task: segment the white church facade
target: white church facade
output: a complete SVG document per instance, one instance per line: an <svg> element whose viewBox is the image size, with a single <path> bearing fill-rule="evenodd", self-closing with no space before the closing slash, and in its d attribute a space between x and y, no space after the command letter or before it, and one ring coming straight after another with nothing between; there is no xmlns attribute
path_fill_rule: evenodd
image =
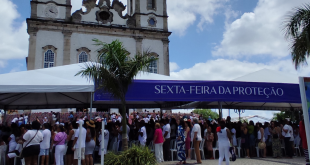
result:
<svg viewBox="0 0 310 165"><path fill-rule="evenodd" d="M149 68L149 72L161 74L165 75L169 75L169 40L168 38L171 34L168 29L166 0L128 0L126 7L118 0L80 0L82 5L86 8L86 12L81 9L76 11L71 14L71 0L31 0L31 17L27 19L29 39L29 51L27 59L27 69L29 70L59 66L90 61L96 61L98 48L91 39L98 39L104 42L109 43L116 39L123 42L125 48L130 52L131 56L148 49L152 52L152 55L157 57L158 61L153 63ZM122 13L127 10L127 14Z"/></svg>

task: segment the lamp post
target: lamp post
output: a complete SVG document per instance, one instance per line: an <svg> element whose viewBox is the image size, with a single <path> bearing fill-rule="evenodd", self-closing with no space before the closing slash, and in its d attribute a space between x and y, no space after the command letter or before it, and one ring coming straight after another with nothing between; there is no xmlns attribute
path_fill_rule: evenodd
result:
<svg viewBox="0 0 310 165"><path fill-rule="evenodd" d="M241 114L245 112L245 110L235 109L234 110L235 113L239 114L239 121L241 121Z"/></svg>

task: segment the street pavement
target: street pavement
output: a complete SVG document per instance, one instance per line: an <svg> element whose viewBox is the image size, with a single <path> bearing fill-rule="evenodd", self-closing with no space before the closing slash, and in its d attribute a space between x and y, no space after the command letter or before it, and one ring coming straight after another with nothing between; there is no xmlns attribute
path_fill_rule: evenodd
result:
<svg viewBox="0 0 310 165"><path fill-rule="evenodd" d="M260 159L255 158L251 159L241 158L236 158L238 159L234 162L230 162L230 165L305 165L306 163L304 157L294 157L293 159L289 159L283 158L279 159L269 158L258 158ZM218 159L214 159L216 160L203 160L202 163L204 165L218 165ZM161 163L158 165L175 165L179 162L175 161L169 161L167 162ZM188 160L187 163L187 165L194 165L196 161L194 160ZM223 162L222 165L224 165L227 163ZM97 163L96 163L95 165L101 165Z"/></svg>
<svg viewBox="0 0 310 165"><path fill-rule="evenodd" d="M287 159L283 158L279 159L269 158L264 158L258 159L254 158L252 159L240 158L233 162L230 162L230 165L281 165L285 164L290 165L305 165L306 163L304 157L296 157L292 159ZM203 159L202 164L213 165L218 165L218 159L214 159L216 160L204 160ZM159 164L162 165L174 165L178 162L177 161L171 162L173 161L168 161L170 162L166 162ZM196 161L195 160L191 160L186 162L189 165L194 165ZM224 165L227 163L225 162L221 163Z"/></svg>

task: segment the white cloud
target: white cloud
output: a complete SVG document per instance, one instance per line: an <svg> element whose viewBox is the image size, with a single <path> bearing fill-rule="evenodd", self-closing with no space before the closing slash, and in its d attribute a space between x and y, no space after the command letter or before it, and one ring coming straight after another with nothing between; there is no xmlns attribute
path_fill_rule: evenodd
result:
<svg viewBox="0 0 310 165"><path fill-rule="evenodd" d="M6 62L4 61L0 61L0 68L4 68L6 66Z"/></svg>
<svg viewBox="0 0 310 165"><path fill-rule="evenodd" d="M170 72L170 76L176 79L185 80L231 80L245 75L262 69L267 69L279 71L286 73L297 74L301 76L309 76L310 72L309 68L305 67L297 72L292 64L291 60L275 60L265 64L263 63L255 63L251 62L234 60L220 59L210 60L204 63L196 63L193 67L181 70L177 72Z"/></svg>
<svg viewBox="0 0 310 165"><path fill-rule="evenodd" d="M189 26L193 25L196 20L199 19L199 24L198 22L197 27L201 32L206 23L212 23L214 14L216 14L217 10L223 6L225 2L229 1L227 0L173 0L168 0L167 2L168 16L169 16L168 21L169 30L175 32L180 35L184 35L185 32Z"/></svg>
<svg viewBox="0 0 310 165"><path fill-rule="evenodd" d="M2 7L0 11L0 15L2 15L1 19L0 34L0 59L6 60L9 59L23 58L27 56L28 52L28 41L27 26L25 21L23 22L22 23L20 27L17 27L13 26L14 22L15 19L19 17L19 15L17 11L17 6L12 2L9 0L1 0L1 3Z"/></svg>
<svg viewBox="0 0 310 165"><path fill-rule="evenodd" d="M169 67L170 65L170 72L173 72L179 70L180 68L177 63L173 62L170 62Z"/></svg>
<svg viewBox="0 0 310 165"><path fill-rule="evenodd" d="M244 13L241 17L230 24L226 26L226 30L223 35L223 39L213 52L213 55L218 56L226 56L234 58L238 58L242 57L258 55L270 55L276 57L284 57L289 55L289 43L285 40L282 29L283 29L283 22L284 22L288 12L293 10L293 8L309 2L308 0L259 0L257 5L253 12L248 13Z"/></svg>

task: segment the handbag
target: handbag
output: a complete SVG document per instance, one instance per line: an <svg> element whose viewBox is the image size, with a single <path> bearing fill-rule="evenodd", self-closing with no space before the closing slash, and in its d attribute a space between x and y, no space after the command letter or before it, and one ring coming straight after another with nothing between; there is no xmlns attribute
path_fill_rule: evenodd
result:
<svg viewBox="0 0 310 165"><path fill-rule="evenodd" d="M53 145L52 153L55 153L55 148L59 143L65 139L64 137L63 139L56 144L55 145L54 147Z"/></svg>
<svg viewBox="0 0 310 165"><path fill-rule="evenodd" d="M23 152L24 148L28 148L26 146L32 141L37 134L39 130L38 129L36 133L32 138L22 149L20 153L20 157L19 155L20 159L23 159Z"/></svg>

